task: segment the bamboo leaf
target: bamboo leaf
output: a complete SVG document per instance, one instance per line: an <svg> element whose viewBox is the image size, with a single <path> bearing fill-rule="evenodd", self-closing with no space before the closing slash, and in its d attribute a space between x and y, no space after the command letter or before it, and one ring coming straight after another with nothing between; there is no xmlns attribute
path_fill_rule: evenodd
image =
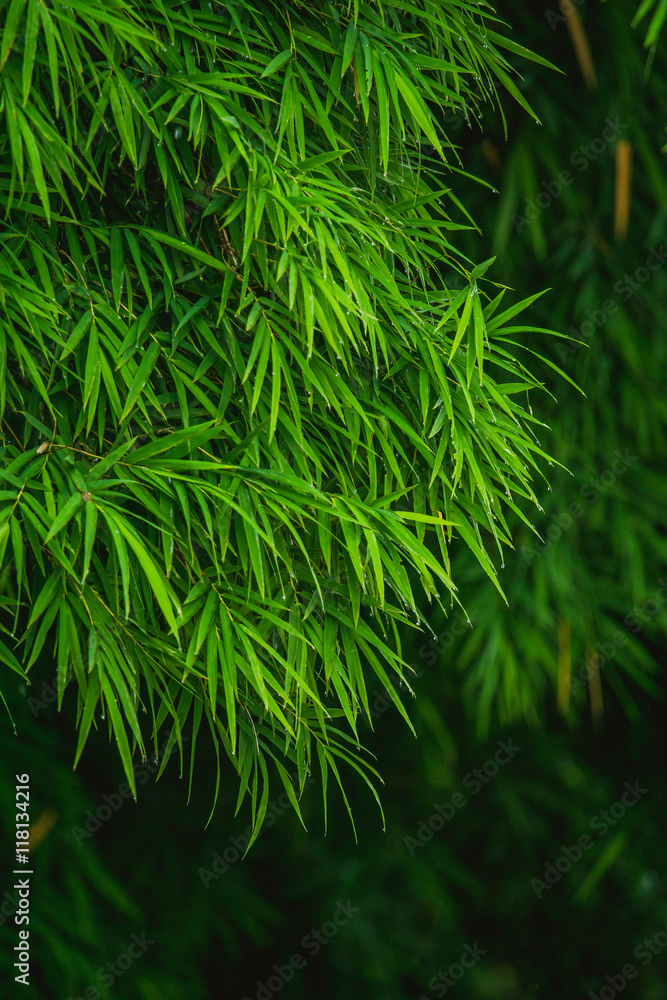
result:
<svg viewBox="0 0 667 1000"><path fill-rule="evenodd" d="M157 360L160 354L160 345L153 340L146 350L140 364L129 388L122 415L121 416L121 422L125 420L130 413L137 402L155 368Z"/></svg>

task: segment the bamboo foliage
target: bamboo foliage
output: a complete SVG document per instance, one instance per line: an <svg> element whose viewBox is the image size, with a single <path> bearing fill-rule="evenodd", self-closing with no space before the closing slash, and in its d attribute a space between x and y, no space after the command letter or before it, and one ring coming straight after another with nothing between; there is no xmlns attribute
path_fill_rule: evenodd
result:
<svg viewBox="0 0 667 1000"><path fill-rule="evenodd" d="M667 19L667 5L661 0L642 0L637 9L632 22L633 29L650 14L650 18L648 22L644 43L644 47L651 47L655 45L659 39L660 33Z"/></svg>
<svg viewBox="0 0 667 1000"><path fill-rule="evenodd" d="M548 458L537 443L528 391L545 388L519 358L518 333L544 334L515 319L536 297L507 307L504 289L486 277L493 259L476 266L455 249L456 232L475 226L455 192L463 165L443 123L447 108L476 116L483 99L496 100L498 84L530 112L505 53L537 59L508 38L489 7L466 2L194 4L13 0L1 3L0 193L6 222L0 241L0 329L2 662L24 680L38 662L56 656L59 706L70 687L77 698L78 761L91 731L105 718L131 783L133 754L146 755L165 726L183 761L183 732L191 733L190 781L201 724L238 776L240 804L249 795L256 836L267 806L270 775L280 779L295 806L313 764L321 772L325 806L328 775L343 788L340 767L347 764L373 786L377 773L362 754L357 729L360 715L369 714L368 678L385 686L407 721L395 684L410 683L398 636L399 625L422 623L418 592L447 607L457 601L450 547L465 546L500 591L496 564L511 541L504 514L536 500L533 484Z"/></svg>

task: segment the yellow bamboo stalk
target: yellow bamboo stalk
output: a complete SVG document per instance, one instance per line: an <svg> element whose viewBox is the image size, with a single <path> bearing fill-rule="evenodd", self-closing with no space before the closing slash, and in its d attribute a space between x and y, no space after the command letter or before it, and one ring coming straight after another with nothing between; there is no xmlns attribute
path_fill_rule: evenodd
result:
<svg viewBox="0 0 667 1000"><path fill-rule="evenodd" d="M559 621L558 628L558 673L557 696L557 708L560 714L566 714L569 705L571 668L571 650L570 627L569 622Z"/></svg>
<svg viewBox="0 0 667 1000"><path fill-rule="evenodd" d="M592 90L598 87L594 65L586 33L580 15L571 0L561 0L560 8L566 19L566 25L570 35L581 72L587 87Z"/></svg>
<svg viewBox="0 0 667 1000"><path fill-rule="evenodd" d="M56 822L57 820L57 814L52 808L46 808L41 813L34 823L29 826L29 838L28 842L29 848L29 853L32 853L46 837Z"/></svg>
<svg viewBox="0 0 667 1000"><path fill-rule="evenodd" d="M491 167L495 170L499 170L502 166L501 158L497 147L491 142L483 139L481 145L483 154Z"/></svg>
<svg viewBox="0 0 667 1000"><path fill-rule="evenodd" d="M632 150L631 144L626 140L618 140L616 147L615 203L615 236L617 240L623 240L627 233L630 212L631 198Z"/></svg>
<svg viewBox="0 0 667 1000"><path fill-rule="evenodd" d="M587 670L588 676L589 694L591 710L591 715L594 726L598 726L602 720L603 714L603 699L599 665L594 667L595 668ZM595 654L595 650L591 649L588 652L587 661L590 665L592 659Z"/></svg>

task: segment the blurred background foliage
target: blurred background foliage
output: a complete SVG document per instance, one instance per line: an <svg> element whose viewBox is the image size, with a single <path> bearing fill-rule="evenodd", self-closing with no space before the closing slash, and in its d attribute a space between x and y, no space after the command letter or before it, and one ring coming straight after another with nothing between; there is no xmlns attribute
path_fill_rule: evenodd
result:
<svg viewBox="0 0 667 1000"><path fill-rule="evenodd" d="M652 24L665 4L648 5L636 29L634 2L564 4L568 14L509 1L497 5L521 42L566 71L562 77L540 66L522 66L523 88L542 125L506 103L507 140L497 112L485 111L483 132L462 118L449 123L467 168L500 192L461 180L459 195L482 231L459 237L475 260L498 254L496 277L525 297L548 285L551 290L530 308L535 325L570 332L586 346L550 356L585 390L585 398L547 370L542 376L557 398L539 412L549 425L549 451L570 473L550 469L552 489L540 496L543 545L516 520L514 553L506 553L502 580L508 608L466 552L457 552L453 567L473 628L465 620L429 618L437 638L404 636L404 654L417 672L414 700L405 698L418 740L378 692L370 698L377 717L365 740L380 761L387 828L383 833L365 788L349 788L360 841L355 845L343 808L332 809L325 838L317 782L303 792L305 833L289 809L265 829L245 860L234 860L249 817L230 823L236 789L223 787L213 820L204 832L215 762L200 754L190 806L176 761L143 787L138 805L126 801L91 837L74 834L124 780L122 768L98 731L73 775L73 717L27 701L40 698L38 677L9 701L22 738L2 730L4 843L11 843L13 774L30 771L38 828L34 833L34 995L41 998L80 997L103 965L124 951L133 932L156 941L102 996L156 998L254 997L280 965L347 900L360 911L276 993L286 997L415 998L439 995L428 983L477 943L486 953L454 988L460 998L587 997L600 991L630 961L640 970L626 994L654 1000L667 997L664 953L643 964L632 952L667 926L664 832L665 707L663 698L665 539L665 312L666 272L645 267L665 232L665 48ZM621 797L626 781L647 791L540 899L530 884ZM511 740L522 749L475 795L465 777L493 756L498 740ZM468 803L421 848L404 842L458 791ZM6 919L1 929L8 997L15 929ZM609 119L624 126L611 141L600 140ZM574 178L557 196L553 185L563 170ZM224 873L214 872L215 855L226 857Z"/></svg>

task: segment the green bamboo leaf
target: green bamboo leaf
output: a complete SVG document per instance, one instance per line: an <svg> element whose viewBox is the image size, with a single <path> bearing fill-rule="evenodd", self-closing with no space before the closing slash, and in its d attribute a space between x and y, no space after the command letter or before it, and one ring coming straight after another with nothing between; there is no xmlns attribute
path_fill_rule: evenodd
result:
<svg viewBox="0 0 667 1000"><path fill-rule="evenodd" d="M19 23L26 5L26 0L12 0L7 11L5 23L0 46L0 71L4 67L16 37Z"/></svg>
<svg viewBox="0 0 667 1000"><path fill-rule="evenodd" d="M485 330L482 309L478 294L475 294L473 301L473 320L475 339L475 352L479 370L480 385L483 385L483 366L484 336Z"/></svg>
<svg viewBox="0 0 667 1000"><path fill-rule="evenodd" d="M123 147L134 167L138 167L133 117L126 95L122 87L118 85L116 80L113 76L110 80L109 95L113 116Z"/></svg>
<svg viewBox="0 0 667 1000"><path fill-rule="evenodd" d="M161 350L158 342L152 341L149 345L144 354L140 364L129 388L122 415L121 416L121 422L123 422L131 412L137 402L154 370Z"/></svg>
<svg viewBox="0 0 667 1000"><path fill-rule="evenodd" d="M322 752L326 761L326 763L333 773L342 795L346 810L350 819L355 839L355 842L357 842L356 828L353 816L338 769L336 765L332 754L324 747L322 747ZM319 753L319 744L318 751Z"/></svg>
<svg viewBox="0 0 667 1000"><path fill-rule="evenodd" d="M559 73L563 73L564 71L538 54L517 43L512 38L503 36L492 30L486 29L486 37L500 47L504 48L523 58L535 62Z"/></svg>
<svg viewBox="0 0 667 1000"><path fill-rule="evenodd" d="M46 581L39 594L39 595L33 603L28 623L28 627L32 624L46 611L56 594L61 578L61 572L58 570L54 570Z"/></svg>
<svg viewBox="0 0 667 1000"><path fill-rule="evenodd" d="M142 235L153 245L163 243L200 262L206 264L219 270L227 272L230 269L228 264L212 255L204 252L193 246L186 241L173 236L167 233L147 228L142 228ZM166 257L164 263L166 267Z"/></svg>
<svg viewBox="0 0 667 1000"><path fill-rule="evenodd" d="M291 49L286 49L274 57L269 63L261 74L260 79L270 76L283 66L290 59L292 54Z"/></svg>
<svg viewBox="0 0 667 1000"><path fill-rule="evenodd" d="M29 376L33 386L36 388L51 416L55 418L52 402L39 370L31 354L21 339L12 335L11 339L17 354L20 358L21 362Z"/></svg>
<svg viewBox="0 0 667 1000"><path fill-rule="evenodd" d="M318 741L316 745L322 783L323 807L324 815L324 828L326 836L328 826L328 814L327 810L328 802L327 798L328 784L328 761L322 744Z"/></svg>
<svg viewBox="0 0 667 1000"><path fill-rule="evenodd" d="M434 128L430 113L419 93L409 80L399 74L395 76L396 85L416 122L443 159L444 153Z"/></svg>
<svg viewBox="0 0 667 1000"><path fill-rule="evenodd" d="M130 750L127 735L114 692L107 678L102 673L101 690L104 696L106 708L109 713L111 724L119 750L125 773L134 798L136 801L136 785Z"/></svg>
<svg viewBox="0 0 667 1000"><path fill-rule="evenodd" d="M590 898L595 888L604 876L607 871L624 852L628 842L629 836L627 830L621 830L616 833L609 842L587 875L580 883L572 898L578 903L585 904Z"/></svg>
<svg viewBox="0 0 667 1000"><path fill-rule="evenodd" d="M235 655L235 649L229 612L225 604L221 601L220 612L220 618L223 643L221 662L226 710L231 744L235 748L237 741L236 704L237 681Z"/></svg>
<svg viewBox="0 0 667 1000"><path fill-rule="evenodd" d="M242 486L239 490L239 498L241 506L246 516L242 519L241 524L250 555L253 571L262 597L265 592L265 584L264 567L260 542L260 537L256 527L255 515L249 493L246 487Z"/></svg>
<svg viewBox="0 0 667 1000"><path fill-rule="evenodd" d="M219 598L215 590L211 590L208 594L205 604L200 617L196 637L195 648L197 652L199 651L209 633L214 616L219 604Z"/></svg>
<svg viewBox="0 0 667 1000"><path fill-rule="evenodd" d="M93 320L93 315L91 311L85 311L77 322L71 332L64 346L60 359L61 362L73 351L88 331Z"/></svg>
<svg viewBox="0 0 667 1000"><path fill-rule="evenodd" d="M340 71L342 76L346 71L351 63L354 56L358 34L358 30L353 21L350 21L345 32L342 59L342 63Z"/></svg>
<svg viewBox="0 0 667 1000"><path fill-rule="evenodd" d="M477 294L476 286L472 285L468 289L462 314L457 327L457 331L450 352L448 360L448 364L450 364L467 328L471 313L474 299Z"/></svg>
<svg viewBox="0 0 667 1000"><path fill-rule="evenodd" d="M130 573L127 550L123 536L118 526L117 519L106 509L102 508L102 513L112 536L120 570L123 589L123 594L125 610L125 620L128 619L130 612L130 598L129 594L130 578Z"/></svg>
<svg viewBox="0 0 667 1000"><path fill-rule="evenodd" d="M305 831L306 827L301 812L300 806L294 790L293 784L286 770L276 758L275 761L276 767L286 793Z"/></svg>
<svg viewBox="0 0 667 1000"><path fill-rule="evenodd" d="M136 234L128 227L124 227L122 231L124 239L128 246L144 292L148 301L148 305L152 308L153 302L153 289L143 262L141 252Z"/></svg>
<svg viewBox="0 0 667 1000"><path fill-rule="evenodd" d="M22 588L23 580L23 538L19 521L14 517L10 517L9 522L15 564L16 574L17 591L19 596ZM17 615L18 613L18 602L17 604Z"/></svg>
<svg viewBox="0 0 667 1000"><path fill-rule="evenodd" d="M98 671L93 671L90 676L90 682L85 697L83 711L79 728L79 734L75 754L74 767L75 769L85 745L94 717L100 694L100 680Z"/></svg>
<svg viewBox="0 0 667 1000"><path fill-rule="evenodd" d="M28 0L28 6L26 22L24 52L22 76L22 97L24 108L27 103L30 92L34 69L40 21L39 12L40 0ZM5 61L0 55L0 63Z"/></svg>
<svg viewBox="0 0 667 1000"><path fill-rule="evenodd" d="M539 125L539 120L521 92L519 90L507 73L501 69L499 65L495 63L494 68L494 73L509 92L528 113Z"/></svg>
<svg viewBox="0 0 667 1000"><path fill-rule="evenodd" d="M269 795L269 779L264 756L258 752L257 762L262 778L262 792L259 804L256 810L253 808L253 829L246 850L247 853L259 834L267 811Z"/></svg>
<svg viewBox="0 0 667 1000"><path fill-rule="evenodd" d="M99 337L97 328L97 324L93 322L87 349L84 377L84 385L83 406L86 407L91 397L95 383L96 377L99 377Z"/></svg>
<svg viewBox="0 0 667 1000"><path fill-rule="evenodd" d="M281 352L279 347L273 339L271 345L272 373L272 382L271 405L269 431L269 444L273 440L277 426L281 396L281 373L282 369L281 360Z"/></svg>
<svg viewBox="0 0 667 1000"><path fill-rule="evenodd" d="M49 197L42 162L41 151L35 139L30 125L23 114L17 111L16 117L33 176L42 204L47 223L50 223L51 217Z"/></svg>
<svg viewBox="0 0 667 1000"><path fill-rule="evenodd" d="M218 639L215 628L208 630L207 641L207 673L209 697L212 715L215 719L217 708L218 661Z"/></svg>
<svg viewBox="0 0 667 1000"><path fill-rule="evenodd" d="M173 607L180 614L179 603L167 581L138 537L116 513L103 508L103 513L107 520L111 518L139 560L139 566L149 582L152 591L173 633L177 634L178 628L174 614Z"/></svg>
<svg viewBox="0 0 667 1000"><path fill-rule="evenodd" d="M110 237L110 257L111 267L112 289L115 309L118 310L121 298L122 287L124 278L124 263L121 230L116 226L111 228Z"/></svg>
<svg viewBox="0 0 667 1000"><path fill-rule="evenodd" d="M83 503L82 494L78 492L72 495L55 518L45 539L45 544L49 542L56 534L64 528L75 515Z"/></svg>
<svg viewBox="0 0 667 1000"><path fill-rule="evenodd" d="M0 661L21 676L24 680L28 680L28 676L19 662L12 652L8 648L0 639Z"/></svg>

